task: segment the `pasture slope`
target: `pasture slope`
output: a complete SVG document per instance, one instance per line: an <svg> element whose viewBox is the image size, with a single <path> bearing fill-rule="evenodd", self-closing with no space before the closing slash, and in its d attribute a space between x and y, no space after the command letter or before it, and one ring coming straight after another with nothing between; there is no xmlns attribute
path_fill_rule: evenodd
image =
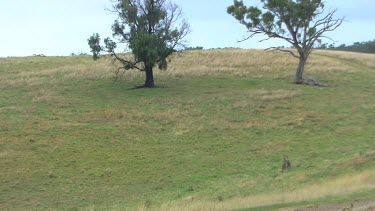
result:
<svg viewBox="0 0 375 211"><path fill-rule="evenodd" d="M113 65L111 59L104 58L94 63L89 56L67 57L0 58L0 210L220 210L247 209L271 210L280 208L344 202L371 201L375 199L375 55L332 51L315 51L308 62L305 77L318 79L329 87L317 87L292 84L297 61L285 54L258 50L228 49L193 51L176 54L167 71L156 71L156 89L134 89L143 83L143 74L133 71L126 72L120 80L113 84ZM283 174L280 170L284 156L288 156L293 168Z"/></svg>

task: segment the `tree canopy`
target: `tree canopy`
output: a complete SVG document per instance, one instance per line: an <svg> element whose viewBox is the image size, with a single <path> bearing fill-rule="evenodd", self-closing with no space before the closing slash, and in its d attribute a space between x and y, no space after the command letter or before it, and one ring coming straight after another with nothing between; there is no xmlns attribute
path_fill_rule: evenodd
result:
<svg viewBox="0 0 375 211"><path fill-rule="evenodd" d="M180 7L166 0L116 0L111 11L119 16L112 26L113 37L116 41L109 38L104 39L104 46L100 43L101 39L98 33L93 34L88 40L89 45L94 59L98 59L101 52L106 52L110 54L123 65L117 71L117 78L123 71L131 69L137 69L146 73L146 80L144 86L150 88L154 87L153 67L157 64L160 69L167 69L168 61L168 57L180 47L182 47L184 38L189 31L189 26L187 22L182 19ZM122 53L130 51L133 55L133 59L129 59L116 52L118 46L124 47Z"/></svg>

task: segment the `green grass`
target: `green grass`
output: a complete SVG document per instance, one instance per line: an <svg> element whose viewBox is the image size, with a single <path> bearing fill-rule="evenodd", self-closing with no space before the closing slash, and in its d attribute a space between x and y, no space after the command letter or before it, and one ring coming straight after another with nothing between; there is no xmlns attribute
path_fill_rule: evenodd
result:
<svg viewBox="0 0 375 211"><path fill-rule="evenodd" d="M113 84L113 66L105 60L95 63L88 57L36 57L0 59L0 210L37 209L111 209L136 208L143 205L156 207L165 203L181 204L211 201L224 201L234 198L285 192L333 180L339 177L375 169L375 70L364 63L330 55L326 57L322 51L313 58L306 76L320 79L333 86L324 88L295 85L291 83L294 72L293 61L286 65L287 70L278 71L286 64L274 62L264 72L258 68L269 63L249 65L254 61L236 61L235 72L225 72L227 63L220 63L220 58L232 55L230 50L192 52L177 56L170 72L156 72L156 89L133 89L143 83L143 75L129 74L118 82ZM293 169L285 174L280 172L283 156L289 156ZM282 60L283 54L264 54L255 52L266 61L275 58ZM183 63L205 56L205 60L187 65ZM244 56L254 51L234 51ZM328 62L318 68L314 65L322 60ZM365 195L372 195L373 191L365 190ZM209 61L213 58L217 58L211 67ZM328 66L332 71L321 70ZM361 55L352 53L354 59Z"/></svg>

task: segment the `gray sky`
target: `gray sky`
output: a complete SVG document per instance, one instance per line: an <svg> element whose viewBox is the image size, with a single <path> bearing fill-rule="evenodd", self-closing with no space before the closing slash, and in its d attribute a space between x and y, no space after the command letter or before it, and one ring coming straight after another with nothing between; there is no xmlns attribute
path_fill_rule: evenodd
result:
<svg viewBox="0 0 375 211"><path fill-rule="evenodd" d="M68 55L81 52L89 53L89 48L86 41L94 32L98 32L103 38L111 35L110 28L116 16L104 9L112 7L110 0L0 0L0 57L11 56L28 56L34 54L57 55ZM182 8L185 17L191 25L191 32L186 39L191 47L201 46L205 48L228 47L255 48L264 48L283 45L290 46L286 43L275 40L259 43L262 37L255 37L254 39L239 43L237 42L246 36L246 29L231 16L226 13L226 8L234 2L231 0L171 0ZM368 41L375 39L375 0L326 0L326 9L333 8L339 8L338 17L345 16L347 21L337 31L327 34L340 44L350 44L354 42ZM248 5L254 1L256 6L260 0L243 0Z"/></svg>

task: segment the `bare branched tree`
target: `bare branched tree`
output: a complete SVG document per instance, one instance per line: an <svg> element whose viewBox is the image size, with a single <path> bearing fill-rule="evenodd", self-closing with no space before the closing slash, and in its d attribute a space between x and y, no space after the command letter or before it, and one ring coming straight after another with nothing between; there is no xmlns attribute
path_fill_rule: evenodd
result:
<svg viewBox="0 0 375 211"><path fill-rule="evenodd" d="M291 44L297 51L286 49L275 47L270 48L291 54L294 57L299 59L299 65L296 72L295 83L299 84L303 83L303 75L306 62L315 44L323 38L330 38L325 36L326 33L337 29L343 22L345 18L334 18L337 9L325 13L323 0L260 0L263 4L263 10L253 6L249 7L245 6L243 1L234 0L234 4L228 7L227 12L236 18L242 24L247 28L250 35L245 40L259 34L265 35L269 37L261 41L273 38L281 39Z"/></svg>

